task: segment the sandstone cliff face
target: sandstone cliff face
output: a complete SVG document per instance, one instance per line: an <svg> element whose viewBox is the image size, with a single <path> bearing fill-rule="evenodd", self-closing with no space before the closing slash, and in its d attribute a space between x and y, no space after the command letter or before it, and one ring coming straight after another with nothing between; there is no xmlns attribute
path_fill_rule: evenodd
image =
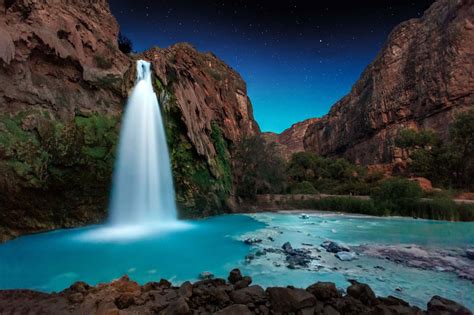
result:
<svg viewBox="0 0 474 315"><path fill-rule="evenodd" d="M263 133L263 136L268 143L274 143L277 145L278 151L282 153L283 157L287 160L290 159L292 154L299 152L305 151L304 144L303 140L307 130L310 125L316 123L321 120L318 118L311 118L294 124L289 128L285 130L280 134L269 132Z"/></svg>
<svg viewBox="0 0 474 315"><path fill-rule="evenodd" d="M304 138L305 149L325 156L342 155L354 162L364 164L379 164L399 162L402 156L394 145L394 139L400 130L406 128L429 128L446 135L449 125L456 113L472 107L474 103L474 7L470 0L438 0L424 14L422 18L410 20L401 24L392 31L384 47L373 62L368 66L354 86L349 94L336 103L322 120L312 124L308 129Z"/></svg>
<svg viewBox="0 0 474 315"><path fill-rule="evenodd" d="M230 206L226 203L232 193L231 144L246 135L259 132L246 91L245 84L238 74L211 54L200 54L189 45L183 44L166 49L153 49L138 56L125 56L117 47L118 24L111 14L106 0L66 1L12 0L0 3L0 206L0 241L19 234L62 227L70 227L99 221L105 219L121 114L128 94L135 80L135 58L144 58L150 60L156 73L156 88L162 104L172 158L179 204L184 209L194 209L194 215L202 215L205 209L219 210Z"/></svg>
<svg viewBox="0 0 474 315"><path fill-rule="evenodd" d="M110 12L107 1L57 1L18 0L0 2L0 202L2 210L0 216L0 240L22 233L99 221L104 216L118 131L119 118L128 87L127 72L131 63L128 58L120 52L117 46L118 25Z"/></svg>
<svg viewBox="0 0 474 315"><path fill-rule="evenodd" d="M260 132L257 124L254 119L252 106L246 92L246 85L240 75L211 53L199 53L191 45L183 43L164 49L154 48L144 53L143 57L152 62L156 78L156 88L160 97L160 102L164 108L170 150L177 191L178 203L184 207L200 214L217 211L223 207L231 207L232 179L231 162L231 145L246 136L250 136Z"/></svg>

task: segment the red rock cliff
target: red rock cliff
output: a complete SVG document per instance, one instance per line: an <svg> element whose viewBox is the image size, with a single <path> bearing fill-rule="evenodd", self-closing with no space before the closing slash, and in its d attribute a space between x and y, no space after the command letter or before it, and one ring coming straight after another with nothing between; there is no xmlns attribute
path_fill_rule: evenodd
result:
<svg viewBox="0 0 474 315"><path fill-rule="evenodd" d="M474 104L474 6L471 0L438 0L418 19L412 19L401 24L392 31L385 45L376 58L365 70L348 95L335 104L323 119L311 125L304 138L305 149L325 156L342 155L357 163L366 164L375 164L396 162L401 157L394 145L394 140L400 129L407 128L430 128L442 134L446 134L448 127L456 112L471 108Z"/></svg>
<svg viewBox="0 0 474 315"><path fill-rule="evenodd" d="M309 126L319 121L319 118L311 118L294 124L289 128L285 130L280 134L276 134L271 132L267 132L262 135L268 143L276 143L279 153L280 151L285 159L290 159L292 154L304 151L304 137Z"/></svg>
<svg viewBox="0 0 474 315"><path fill-rule="evenodd" d="M165 49L153 49L138 56L127 56L120 52L117 43L119 28L106 0L11 0L0 3L0 241L19 234L62 227L70 227L99 221L105 219L109 191L122 110L135 78L135 58L146 58L152 61L156 75L156 86L164 111L178 194L178 202L183 209L192 208L195 215L202 215L206 209L223 210L232 193L231 144L246 134L258 133L259 129L253 117L251 104L247 96L245 83L237 73L213 55L199 53L189 45L181 44Z"/></svg>

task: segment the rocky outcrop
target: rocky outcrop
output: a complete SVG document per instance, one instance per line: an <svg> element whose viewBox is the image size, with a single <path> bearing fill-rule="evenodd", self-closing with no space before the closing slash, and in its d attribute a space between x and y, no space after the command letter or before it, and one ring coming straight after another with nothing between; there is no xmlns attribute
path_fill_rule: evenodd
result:
<svg viewBox="0 0 474 315"><path fill-rule="evenodd" d="M110 178L118 132L119 117L131 82L129 72L131 63L128 57L120 52L117 45L118 26L105 0L59 1L14 0L0 2L0 202L2 210L0 216L0 241L18 234L61 227L68 227L97 221L103 218L107 204Z"/></svg>
<svg viewBox="0 0 474 315"><path fill-rule="evenodd" d="M155 82L157 91L164 110L177 193L178 201L187 212L183 215L192 215L212 212L223 208L232 208L232 189L231 151L232 144L239 141L246 136L251 136L260 132L259 126L254 119L252 105L247 95L246 84L239 74L211 53L201 53L189 44L181 43L164 49L154 48L144 53L143 58L151 61L156 75Z"/></svg>
<svg viewBox="0 0 474 315"><path fill-rule="evenodd" d="M310 125L316 123L321 120L318 118L311 118L294 124L289 128L285 130L280 134L269 132L262 133L262 135L267 142L276 144L278 150L286 160L290 159L292 154L299 152L305 151L303 140L307 130Z"/></svg>
<svg viewBox="0 0 474 315"><path fill-rule="evenodd" d="M401 24L392 31L385 45L374 61L365 70L348 95L335 104L327 115L309 127L304 138L305 149L326 156L343 156L356 163L369 164L398 163L402 158L401 152L394 146L394 139L402 128L430 128L443 135L447 134L449 124L457 112L472 108L474 101L474 13L471 1L461 0L437 0L419 19L412 19Z"/></svg>
<svg viewBox="0 0 474 315"><path fill-rule="evenodd" d="M162 105L168 137L178 200L182 214L198 216L232 207L233 183L231 165L231 145L245 135L259 133L259 128L253 117L251 104L247 96L245 83L237 73L210 53L202 54L187 44L179 44L166 49L155 48L140 55L125 55L118 49L117 40L119 28L106 0L64 1L13 0L0 3L0 202L2 210L0 214L0 242L20 234L98 222L105 218L122 111L135 79L135 59L142 58L152 62L155 75L155 87Z"/></svg>
<svg viewBox="0 0 474 315"><path fill-rule="evenodd" d="M53 314L221 314L395 314L457 314L469 315L473 313L465 307L453 301L435 295L428 303L426 312L393 296L385 297L377 297L369 286L352 280L347 290L347 295L343 295L338 291L333 283L319 282L309 286L306 290L292 287L270 287L265 290L257 285L236 288L234 284L223 279L202 280L195 283L185 282L179 287L172 286L169 281L151 282L141 286L125 276L109 284L100 284L94 287L82 282L77 282L63 292L48 294L25 290L0 291L0 313L5 314L30 313Z"/></svg>

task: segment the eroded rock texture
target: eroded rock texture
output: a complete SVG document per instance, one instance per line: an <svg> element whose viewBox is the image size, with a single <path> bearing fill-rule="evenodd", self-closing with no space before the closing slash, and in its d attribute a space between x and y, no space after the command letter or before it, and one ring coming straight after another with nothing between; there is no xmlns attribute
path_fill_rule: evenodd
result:
<svg viewBox="0 0 474 315"><path fill-rule="evenodd" d="M105 215L110 178L118 132L119 117L130 84L128 73L131 62L117 47L118 25L110 12L107 1L55 1L18 0L0 2L0 202L2 210L0 214L0 240L22 233L61 227L67 227L97 221Z"/></svg>
<svg viewBox="0 0 474 315"><path fill-rule="evenodd" d="M203 55L187 44L179 44L166 49L155 48L140 55L124 55L117 47L118 24L110 12L108 2L104 0L68 1L11 0L0 3L0 205L0 241L25 233L97 222L105 218L112 171L120 126L120 120L127 96L135 81L135 59L142 58L152 62L155 73L155 87L161 102L168 136L178 201L182 215L201 215L232 208L233 180L231 166L231 145L245 135L259 133L259 128L253 117L251 104L247 96L245 83L237 73L209 52Z"/></svg>
<svg viewBox="0 0 474 315"><path fill-rule="evenodd" d="M262 134L265 139L268 143L274 143L277 145L278 151L282 153L283 157L287 160L291 158L291 155L295 153L305 151L303 140L307 130L310 125L316 123L321 120L318 118L311 118L294 124L289 128L285 130L280 134L270 132L266 132Z"/></svg>
<svg viewBox="0 0 474 315"><path fill-rule="evenodd" d="M232 208L232 194L231 145L244 137L260 133L259 127L254 119L252 106L247 94L245 83L239 74L211 53L199 53L191 45L183 43L164 49L154 48L142 54L144 58L152 61L155 74L155 85L164 109L169 143L177 192L178 202L191 211L186 211L185 216L213 212L224 207Z"/></svg>
<svg viewBox="0 0 474 315"><path fill-rule="evenodd" d="M328 156L341 155L355 162L363 164L375 164L399 162L402 157L394 144L395 137L402 128L430 128L443 135L447 134L449 124L457 112L472 108L474 101L474 7L471 0L438 0L418 19L412 19L401 24L392 31L386 44L376 58L366 69L353 87L350 93L333 106L327 116L310 126L304 138L304 149Z"/></svg>

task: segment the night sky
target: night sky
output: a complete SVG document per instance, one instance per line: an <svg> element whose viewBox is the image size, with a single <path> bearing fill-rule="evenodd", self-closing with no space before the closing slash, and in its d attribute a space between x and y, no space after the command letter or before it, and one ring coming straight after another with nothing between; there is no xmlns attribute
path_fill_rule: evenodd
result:
<svg viewBox="0 0 474 315"><path fill-rule="evenodd" d="M135 51L142 51L153 46L166 47L178 42L189 42L201 51L211 51L239 72L247 83L248 93L253 104L255 116L263 131L280 132L296 122L313 117L319 117L327 113L331 105L348 93L363 70L373 59L381 48L391 30L399 23L411 18L420 17L433 1L429 0L405 0L299 1L255 0L246 1L154 0L110 0L111 8L121 27L122 33L133 40Z"/></svg>

